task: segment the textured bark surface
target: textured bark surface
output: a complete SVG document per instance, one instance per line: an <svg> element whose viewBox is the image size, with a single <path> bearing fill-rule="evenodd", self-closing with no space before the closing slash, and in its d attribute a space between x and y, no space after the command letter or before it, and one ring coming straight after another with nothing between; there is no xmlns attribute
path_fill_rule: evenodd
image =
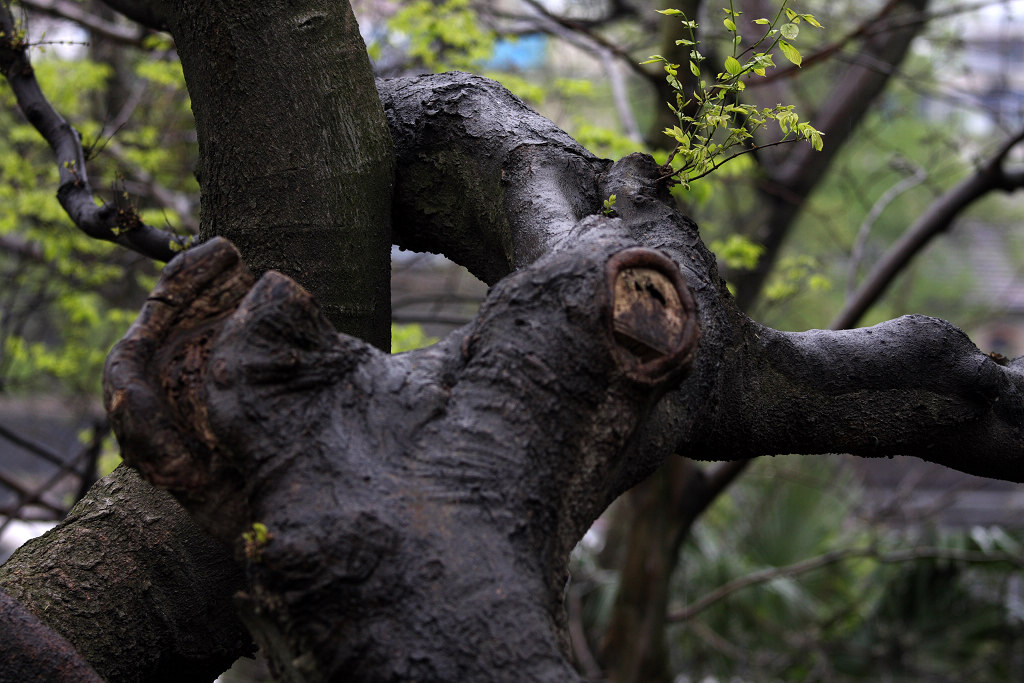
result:
<svg viewBox="0 0 1024 683"><path fill-rule="evenodd" d="M242 548L250 587L242 614L282 680L570 680L576 677L561 649L563 632L561 599L569 551L608 502L635 482L635 473L617 458L659 393L680 379L693 357L698 337L694 304L672 261L654 251L633 249L618 239L601 239L546 258L497 284L475 322L432 348L392 357L332 330L307 293L281 274L266 274L239 302L235 292L246 288L243 267L227 242L209 242L174 261L137 323L112 353L107 372L107 400L128 461L170 485L201 524L223 530L255 522L266 528L263 538L251 534ZM192 476L200 461L209 473L236 469L244 483L243 504L204 508L196 492L230 490L235 480ZM203 435L183 448L152 435L168 434L168 419L180 434ZM250 511L226 526L225 510Z"/></svg>
<svg viewBox="0 0 1024 683"><path fill-rule="evenodd" d="M0 681L15 683L102 683L101 679L73 646L69 642L47 626L11 597L0 591L0 661L3 665L0 675Z"/></svg>
<svg viewBox="0 0 1024 683"><path fill-rule="evenodd" d="M243 586L243 575L225 546L202 532L171 496L150 486L133 470L122 467L96 484L59 527L23 545L0 569L0 589L70 642L106 681L155 681L212 680L238 657L252 652L251 640L236 615L230 596ZM29 680L5 677L6 671L0 666L0 681Z"/></svg>
<svg viewBox="0 0 1024 683"><path fill-rule="evenodd" d="M251 269L259 275L272 267L294 278L315 294L328 318L340 329L388 350L390 335L390 216L393 154L391 139L375 87L365 47L349 4L320 0L285 3L263 0L245 3L175 2L161 2L180 55L195 114L200 153L197 175L201 189L201 236L224 236L238 245Z"/></svg>
<svg viewBox="0 0 1024 683"><path fill-rule="evenodd" d="M446 249L453 231L501 246L502 253L453 250L475 272L491 277L518 268L496 284L476 321L430 349L389 358L356 339L334 335L307 294L286 278L269 273L252 287L232 250L218 242L191 251L172 265L132 331L111 355L107 374L108 402L128 460L172 488L197 519L227 541L255 522L267 528L244 545L249 583L244 618L285 680L478 678L560 680L572 675L556 644L563 638L560 596L569 549L613 498L645 478L674 452L728 459L766 453L844 450L867 455L914 454L968 471L1020 480L1020 365L1001 365L981 353L949 323L914 315L858 331L782 333L757 324L739 313L693 223L678 213L652 159L636 154L613 164L594 159L554 131L545 143L545 123L487 80L455 74L397 81L381 84L390 119L404 148L417 150L398 184L405 240ZM416 178L445 172L427 161L434 142L477 149L470 172L448 176L474 215L506 215L498 225L437 219L437 205ZM576 216L615 193L617 217ZM680 327L695 314L699 320L701 350L692 358L694 335ZM544 197L539 223L519 210ZM226 496L210 515L203 491ZM558 155L573 172L559 183ZM478 128L470 115L500 120ZM692 363L689 375L680 385L678 371ZM493 180L500 192L478 191ZM689 514L682 493L677 514ZM580 204L559 199L575 192Z"/></svg>

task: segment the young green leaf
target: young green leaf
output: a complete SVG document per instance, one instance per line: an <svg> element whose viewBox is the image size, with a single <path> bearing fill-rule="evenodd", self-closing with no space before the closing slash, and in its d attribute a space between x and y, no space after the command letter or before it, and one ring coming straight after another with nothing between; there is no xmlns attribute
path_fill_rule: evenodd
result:
<svg viewBox="0 0 1024 683"><path fill-rule="evenodd" d="M789 61L798 66L801 66L802 62L802 56L797 48L796 48L785 40L779 40L779 46L784 55Z"/></svg>
<svg viewBox="0 0 1024 683"><path fill-rule="evenodd" d="M806 13L801 15L801 17L814 27L819 28L823 28L817 19L811 14Z"/></svg>
<svg viewBox="0 0 1024 683"><path fill-rule="evenodd" d="M734 76L738 75L742 72L742 67L739 61L730 55L725 61L725 67L728 73Z"/></svg>

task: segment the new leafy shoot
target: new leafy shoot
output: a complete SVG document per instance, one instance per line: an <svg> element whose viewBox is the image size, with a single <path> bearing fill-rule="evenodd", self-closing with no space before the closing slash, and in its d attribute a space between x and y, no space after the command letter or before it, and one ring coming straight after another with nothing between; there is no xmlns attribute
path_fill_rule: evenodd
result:
<svg viewBox="0 0 1024 683"><path fill-rule="evenodd" d="M730 1L722 24L731 35L732 53L725 58L722 71L716 73L710 83L701 76L708 71L707 57L699 51L698 24L678 9L656 10L661 14L680 17L685 36L675 42L691 48L687 68L696 79L696 87L688 90L679 79L680 64L671 63L662 55L654 55L643 63L662 63L669 83L675 92L675 102L668 103L679 123L663 132L677 141L666 165L667 175L688 187L691 182L710 173L732 159L762 147L806 139L817 151L822 148L822 134L807 121L801 121L793 106L780 104L762 108L741 102L740 97L746 86L745 81L755 77L764 77L768 69L774 67L773 52L777 48L787 60L800 67L803 58L793 42L799 35L802 21L818 29L822 26L812 14L794 12L784 1L774 19L760 18L752 23L766 28L756 42L741 50L742 38L738 32L736 20L741 14ZM772 142L758 145L754 135L773 121L780 127L780 137Z"/></svg>

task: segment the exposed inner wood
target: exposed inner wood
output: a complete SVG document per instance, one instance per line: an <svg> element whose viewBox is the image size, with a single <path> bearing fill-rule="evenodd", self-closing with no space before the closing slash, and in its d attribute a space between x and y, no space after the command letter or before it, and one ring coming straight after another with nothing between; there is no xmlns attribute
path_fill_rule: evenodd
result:
<svg viewBox="0 0 1024 683"><path fill-rule="evenodd" d="M614 289L613 324L616 341L643 363L668 355L677 350L681 341L685 320L685 315L677 292L671 281L656 269L637 267L622 270L617 276Z"/></svg>

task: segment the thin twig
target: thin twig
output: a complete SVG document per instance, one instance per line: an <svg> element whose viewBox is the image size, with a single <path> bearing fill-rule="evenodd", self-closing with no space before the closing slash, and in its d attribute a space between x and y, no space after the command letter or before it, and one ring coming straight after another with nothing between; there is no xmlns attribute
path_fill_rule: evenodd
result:
<svg viewBox="0 0 1024 683"><path fill-rule="evenodd" d="M1014 135L1005 140L996 151L969 176L948 190L930 205L927 209L882 256L853 294L848 297L842 309L831 323L833 329L850 328L879 299L883 291L912 258L935 236L949 229L957 217L976 200L994 190L1010 192L1024 187L1024 172L1010 172L1002 167L1009 152L1024 139L1024 127Z"/></svg>
<svg viewBox="0 0 1024 683"><path fill-rule="evenodd" d="M534 10L543 23L546 31L589 51L595 51L594 46L612 54L624 62L638 75L649 81L654 82L660 80L660 75L651 72L643 68L634 57L615 43L592 31L579 23L553 13L537 0L522 0L525 4Z"/></svg>
<svg viewBox="0 0 1024 683"><path fill-rule="evenodd" d="M804 138L798 138L794 137L760 145L752 145L741 150L721 160L714 163L712 167L697 175L688 178L686 182L692 182L708 175L735 158L764 149L790 143L804 141ZM685 168L661 176L661 180L676 176L683 172Z"/></svg>
<svg viewBox="0 0 1024 683"><path fill-rule="evenodd" d="M578 590L570 588L567 595L567 613L570 641L573 652L584 674L589 680L602 680L604 675L598 662L588 644L582 616L582 602Z"/></svg>
<svg viewBox="0 0 1024 683"><path fill-rule="evenodd" d="M873 225L892 202L914 187L924 182L928 176L927 172L920 166L912 163L912 174L906 177L886 190L872 206L859 226L847 271L847 296L853 292L856 280L856 276L865 252L866 243Z"/></svg>
<svg viewBox="0 0 1024 683"><path fill-rule="evenodd" d="M19 434L0 424L0 437L44 460L60 467L64 465L65 461L63 457L48 447L34 440Z"/></svg>
<svg viewBox="0 0 1024 683"><path fill-rule="evenodd" d="M716 603L744 588L769 582L779 578L790 578L846 560L864 558L886 564L899 563L920 559L947 559L969 563L1003 563L1018 567L1024 567L1024 558L1010 553L990 553L933 547L921 547L887 553L883 553L872 547L864 548L850 548L832 551L785 566L762 570L734 579L687 606L668 615L668 621L673 622L687 621Z"/></svg>

